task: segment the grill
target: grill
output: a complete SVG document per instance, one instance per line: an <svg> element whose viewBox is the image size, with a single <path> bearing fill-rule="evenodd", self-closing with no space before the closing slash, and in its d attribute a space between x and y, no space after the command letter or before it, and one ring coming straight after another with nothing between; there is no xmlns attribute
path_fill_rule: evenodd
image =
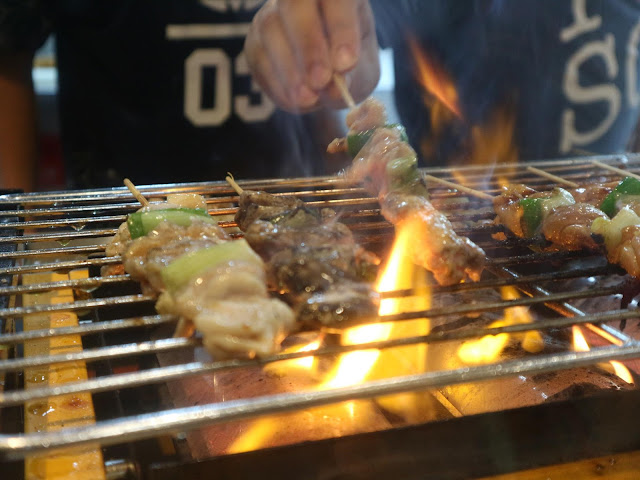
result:
<svg viewBox="0 0 640 480"><path fill-rule="evenodd" d="M504 228L494 224L491 202L431 181L430 190L434 204L451 219L458 233L469 236L487 252L490 260L482 281L449 287L429 286L434 301L428 310L381 316L383 322L429 318L442 327L452 318L469 319L519 306L537 311L535 322L492 327L471 322L466 328L435 328L427 334L346 346L327 341L317 350L281 354L255 360L202 361L178 354L199 348L200 340L170 337L175 318L153 314L153 298L140 293L127 275L101 276L99 267L120 263L118 258L104 257L104 245L137 204L125 188L71 192L0 195L0 282L2 335L0 412L4 433L0 435L0 455L11 462L65 447L121 446L112 451L127 458L132 452L124 446L171 434L184 441L186 432L201 427L297 411L348 400L367 399L404 392L430 391L455 418L436 422L429 428L419 424L253 453L253 468L267 468L279 459L309 460L338 445L371 447L380 438L392 445L396 437L403 446L417 434L437 436L443 427L462 437L482 430L483 420L465 414L450 393L460 384L482 385L510 378L522 378L593 366L615 360L640 359L640 344L619 325L639 318L634 303L622 309L619 298L634 285L620 268L608 264L601 253L557 252L540 249L536 241L497 236ZM130 411L125 403L152 386L168 396L162 385L207 374L241 372L301 357L332 358L351 351L370 349L386 350L409 345L428 344L436 353L441 346L501 333L522 334L527 331L562 332L574 325L584 326L598 346L584 352L558 349L478 366L458 366L319 391L313 389L262 395L178 408L162 402L141 412ZM245 188L298 196L315 208L335 208L362 244L385 255L393 239L393 228L381 218L376 200L336 177L238 182ZM640 156L628 155L572 159L505 166L452 169L427 169L424 173L443 179L461 183L495 196L503 183L524 183L539 190L549 190L558 183L538 173L532 166L582 185L619 179L621 175L593 164L598 161L630 171L640 171ZM232 229L235 195L225 182L144 186L139 189L148 198L162 198L169 193L196 192L205 196L211 213L226 228ZM16 430L30 415L45 416L32 405L55 405L56 398L79 398L89 402L95 399L95 416L82 422L63 422L53 429ZM578 397L556 404L545 404L532 411L561 415L567 404L609 414L608 425L616 425L611 405L627 405L636 392L624 388L605 397ZM197 465L215 465L223 471L243 471L242 455L210 459L211 464L184 463L176 453L160 467L147 471L148 478L169 478L176 467L197 477ZM567 460L580 455L594 455L640 448L640 434L628 432L595 450L557 458L538 456L539 462ZM123 478L135 470L130 463L109 460L105 463L109 478ZM76 368L81 372L75 381L53 381L50 366ZM528 464L488 467L475 464L474 476L522 468ZM485 295L506 286L517 287L522 296L506 300ZM516 413L498 411L489 421L517 421ZM420 291L405 290L385 293L385 298L421 295ZM115 399L117 405L104 415L99 408ZM451 477L471 476L450 466ZM438 303L439 298L455 299L449 303ZM437 472L435 464L421 466ZM557 426L547 428L558 436ZM530 416L522 422L535 423ZM135 363L137 368L122 368Z"/></svg>

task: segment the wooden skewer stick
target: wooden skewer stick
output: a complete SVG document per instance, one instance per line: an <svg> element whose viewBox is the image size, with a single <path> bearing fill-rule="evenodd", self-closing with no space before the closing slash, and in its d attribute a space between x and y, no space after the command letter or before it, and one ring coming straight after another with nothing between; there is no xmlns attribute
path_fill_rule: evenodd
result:
<svg viewBox="0 0 640 480"><path fill-rule="evenodd" d="M230 172L227 172L228 174L226 178L226 181L231 185L238 195L242 195L243 191L243 190L236 182L233 176Z"/></svg>
<svg viewBox="0 0 640 480"><path fill-rule="evenodd" d="M551 180L564 185L574 188L578 188L580 186L574 182L555 175L535 167L530 166L526 169L533 173Z"/></svg>
<svg viewBox="0 0 640 480"><path fill-rule="evenodd" d="M638 179L640 179L640 175L635 174L631 172L603 163L599 161L593 160L591 163L594 165L613 172L618 173L624 176L632 177Z"/></svg>
<svg viewBox="0 0 640 480"><path fill-rule="evenodd" d="M477 190L458 184L442 179L430 175L426 175L423 177L427 180L432 181L471 195L482 199L489 200L493 200L493 196L484 192Z"/></svg>
<svg viewBox="0 0 640 480"><path fill-rule="evenodd" d="M125 178L123 182L124 184L130 191L137 200L141 203L143 207L149 206L149 202L135 186L128 178Z"/></svg>
<svg viewBox="0 0 640 480"><path fill-rule="evenodd" d="M336 86L340 92L343 99L347 106L352 109L356 107L356 104L350 92L349 91L344 78L340 73L334 73L333 80Z"/></svg>

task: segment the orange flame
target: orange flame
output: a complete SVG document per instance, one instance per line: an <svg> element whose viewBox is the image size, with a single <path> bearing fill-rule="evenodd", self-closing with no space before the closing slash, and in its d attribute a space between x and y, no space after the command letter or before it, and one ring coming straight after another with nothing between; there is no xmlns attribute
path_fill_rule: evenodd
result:
<svg viewBox="0 0 640 480"><path fill-rule="evenodd" d="M311 355L291 360L286 360L269 364L264 367L264 371L278 375L284 375L288 373L293 369L309 370L310 372L313 368L315 363L315 357ZM320 340L316 340L299 347L298 346L283 350L282 353L287 353L310 352L318 349L320 345Z"/></svg>
<svg viewBox="0 0 640 480"><path fill-rule="evenodd" d="M441 63L432 55L425 51L414 37L408 36L408 43L415 63L417 81L425 91L424 101L429 110L430 120L430 134L422 140L420 148L423 155L427 158L438 155L438 146L447 128L454 123L454 119L463 120L464 118L459 96L454 80ZM469 135L464 141L464 152L457 152L455 160L468 165L516 164L518 160L515 134L516 116L512 99L508 99L505 103L493 110L482 125L471 125ZM454 170L453 174L459 184L468 184L461 170ZM504 171L500 184L505 183L510 172Z"/></svg>
<svg viewBox="0 0 640 480"><path fill-rule="evenodd" d="M356 351L341 355L333 368L316 388L321 389L337 388L361 383L367 380L383 378L404 373L409 374L424 371L426 363L426 345L422 344L381 351L377 350ZM410 221L407 226L400 228L387 263L375 286L378 292L406 289L426 290L423 270L417 270L407 254L413 236ZM342 344L351 345L393 338L423 335L428 332L428 323L426 319L392 323L373 324L346 330L342 336ZM279 428L279 418L270 417L253 421L248 429L230 445L226 453L236 453L254 450L270 444ZM320 417L318 421L326 423L327 437L333 432L330 419L339 418L341 422L357 422L367 417L367 411L373 404L353 401L312 410L306 414ZM430 307L430 298L428 290L427 294L382 300L379 309L379 315L387 315L402 311L421 311ZM387 410L407 419L412 418L419 407L415 394L403 394L380 398L375 401ZM311 372L316 364L314 357L284 361L265 367L271 373L283 375L302 369ZM288 351L309 351L317 348L318 344L314 342Z"/></svg>
<svg viewBox="0 0 640 480"><path fill-rule="evenodd" d="M409 36L408 41L413 57L416 63L417 75L418 81L425 90L432 95L457 117L462 118L458 95L453 80L448 72L431 56L421 48L415 38Z"/></svg>
<svg viewBox="0 0 640 480"><path fill-rule="evenodd" d="M343 355L323 387L335 387L355 384L371 378L379 378L410 369L413 372L424 369L426 353L417 347L406 347L389 351L359 351ZM376 284L376 291L381 292L415 288L416 268L408 255L410 245L414 236L412 223L407 221L399 230L386 265ZM393 338L424 334L427 328L424 320L419 320L361 326L348 330L343 334L342 343L349 345ZM389 315L394 313L424 310L430 306L430 300L428 295L388 299L382 299L379 309L379 316ZM404 367L398 365L399 358Z"/></svg>
<svg viewBox="0 0 640 480"><path fill-rule="evenodd" d="M426 285L426 272L414 265L408 253L413 239L415 238L414 229L421 226L412 222L406 222L398 228L396 238L390 255L376 285L376 291L383 292L414 288L416 295L382 300L379 309L380 316L401 312L423 311L431 307L430 292ZM380 351L375 350L355 352L343 355L336 366L321 387L325 388L356 384L367 380L382 379L404 374L412 374L426 371L426 343ZM371 341L411 337L427 334L430 325L426 318L413 320L358 327L345 332L342 340L344 344L356 344ZM409 421L419 419L422 414L427 414L428 408L420 398L419 394L408 393L375 399L376 403L385 409Z"/></svg>
<svg viewBox="0 0 640 480"><path fill-rule="evenodd" d="M632 375L625 365L617 361L610 361L609 364L600 364L600 367L608 371L612 370L616 375L628 384L634 384L634 380ZM590 351L590 347L580 327L576 325L572 326L573 340L573 347L575 351L582 352Z"/></svg>
<svg viewBox="0 0 640 480"><path fill-rule="evenodd" d="M543 349L543 339L538 331L529 331L522 334L511 335L506 333L485 336L480 339L466 342L461 345L458 351L458 357L467 364L483 364L490 363L498 359L503 350L508 344L512 337L521 342L522 348L531 353L537 353ZM494 328L525 323L532 323L533 319L527 307L516 306L505 309L503 318L490 324L488 328ZM514 287L506 286L501 288L501 295L504 300L512 300L521 297Z"/></svg>

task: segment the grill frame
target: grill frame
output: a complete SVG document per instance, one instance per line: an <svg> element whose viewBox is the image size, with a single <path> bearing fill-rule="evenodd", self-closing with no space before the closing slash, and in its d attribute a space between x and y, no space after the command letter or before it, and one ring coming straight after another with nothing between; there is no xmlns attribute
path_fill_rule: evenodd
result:
<svg viewBox="0 0 640 480"><path fill-rule="evenodd" d="M526 254L488 262L492 278L477 284L463 284L451 287L433 287L434 294L508 285L516 286L527 296L483 306L482 311L503 310L512 306L544 304L562 316L534 325L536 330L584 324L613 342L613 346L596 348L588 352L569 352L562 354L544 354L532 359L502 362L493 365L463 368L445 372L432 372L319 392L297 392L123 418L88 427L21 435L0 434L0 456L14 459L53 448L99 442L104 445L126 442L168 433L177 433L215 423L285 412L357 398L372 398L385 394L426 389L522 374L532 374L595 364L604 361L640 358L640 343L610 325L595 325L607 321L640 318L633 309L588 314L567 302L581 297L620 292L620 285L579 293L553 294L540 286L548 277L519 275L512 267L524 259L540 261L546 254ZM0 253L1 260L19 262L43 258L45 263L0 267L0 275L17 276L27 273L99 266L118 263L119 258L86 258L101 252L101 247L93 245L66 246L66 240L97 239L115 234L117 226L137 205L125 188L89 191L0 195L0 219L7 219L2 228L16 229L17 235L0 238L0 244L18 247L13 251ZM370 244L390 239L392 229L379 215L376 200L365 195L362 189L346 185L337 176L307 179L281 179L239 182L244 189L261 189L304 198L310 206L360 210L343 213L343 220ZM69 393L97 392L163 382L187 376L258 365L313 355L332 355L365 348L361 345L352 347L324 347L319 351L276 355L263 359L203 363L199 362L92 379L82 383L0 393L0 408ZM593 166L593 175L584 173L593 160L640 170L640 155L616 155L495 167L487 192L495 194L497 177L504 175L514 183L526 180L535 188L545 189L552 185L549 180L531 173L525 168L532 165L571 180L615 179L620 176ZM198 339L162 339L135 345L122 345L45 358L35 357L0 361L0 373L57 362L87 361L155 353L200 345ZM17 344L31 339L73 334L85 335L159 325L174 321L165 316L118 319L63 329L0 335L0 344ZM171 193L193 192L207 195L211 214L215 216L231 215L236 210L225 205L236 197L230 187L222 182L211 183L155 185L138 187L148 199ZM30 314L117 307L131 307L153 301L149 295L129 295L39 307L8 307L0 309L0 318L15 318ZM487 202L479 202L468 196L431 184L434 200L454 200L442 211L455 220L491 216ZM533 330L532 325L521 325L489 329L472 329L464 332L440 333L406 339L370 343L367 348L389 348L401 345L475 338L482 335ZM0 286L0 296L10 296L62 288L90 289L97 286L130 282L128 274L29 286ZM467 167L463 169L442 168L424 169L425 174L452 179L454 172L464 171L467 185L477 188L485 183L484 167ZM385 317L386 322L480 311L477 306L463 306L457 309L438 309ZM578 275L595 273L614 274L617 267L605 266L578 271ZM471 227L471 233L490 234L500 229L486 224ZM60 262L47 262L48 257L77 254L81 258ZM549 257L568 260L581 256L562 252ZM488 242L489 247L510 249L508 239L504 244ZM62 246L38 248L41 242L61 242ZM30 229L64 229L45 233L29 233ZM36 245L36 250L24 250L27 243ZM231 227L233 223L225 219L220 225ZM406 295L412 292L402 291L387 295ZM114 224L116 228L107 228L102 224ZM456 230L466 234L465 226ZM121 213L107 216L104 212Z"/></svg>

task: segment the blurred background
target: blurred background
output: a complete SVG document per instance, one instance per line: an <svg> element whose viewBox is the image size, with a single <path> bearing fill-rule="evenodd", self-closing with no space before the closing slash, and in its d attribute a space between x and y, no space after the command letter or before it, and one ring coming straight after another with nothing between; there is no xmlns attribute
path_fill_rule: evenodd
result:
<svg viewBox="0 0 640 480"><path fill-rule="evenodd" d="M60 120L58 108L58 77L56 61L55 39L52 35L36 53L32 73L39 117L41 154L39 160L37 186L38 190L59 190L66 188L66 181L60 136ZM392 49L381 49L380 53L381 67L381 79L374 93L376 97L385 103L389 117L390 123L400 122L398 116L393 96L394 88L393 53ZM343 118L348 111L345 110L340 113Z"/></svg>

